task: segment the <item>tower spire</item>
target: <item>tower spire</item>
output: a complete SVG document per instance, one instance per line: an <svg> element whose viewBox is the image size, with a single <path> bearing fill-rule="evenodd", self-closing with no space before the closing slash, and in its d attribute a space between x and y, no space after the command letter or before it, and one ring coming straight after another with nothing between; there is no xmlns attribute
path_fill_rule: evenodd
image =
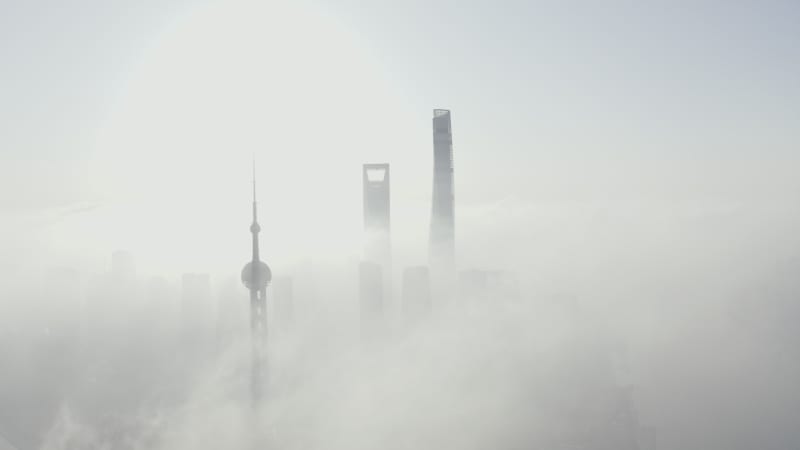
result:
<svg viewBox="0 0 800 450"><path fill-rule="evenodd" d="M266 299L266 289L271 280L271 272L267 264L260 260L258 235L261 229L257 221L257 209L255 163L255 158L253 157L252 179L253 187L253 221L250 227L250 231L252 235L252 259L244 266L241 276L243 283L250 293L252 348L252 393L254 402L258 402L262 395L262 389L266 386L267 364L267 353L266 342L267 338Z"/></svg>
<svg viewBox="0 0 800 450"><path fill-rule="evenodd" d="M253 196L253 223L257 225L257 208L256 185L256 172L255 161L255 157L253 154L252 167L252 174Z"/></svg>
<svg viewBox="0 0 800 450"><path fill-rule="evenodd" d="M252 261L259 261L259 256L258 233L262 230L257 220L257 207L256 188L255 165L255 157L253 157L252 177L253 189L253 220L250 229L252 236Z"/></svg>

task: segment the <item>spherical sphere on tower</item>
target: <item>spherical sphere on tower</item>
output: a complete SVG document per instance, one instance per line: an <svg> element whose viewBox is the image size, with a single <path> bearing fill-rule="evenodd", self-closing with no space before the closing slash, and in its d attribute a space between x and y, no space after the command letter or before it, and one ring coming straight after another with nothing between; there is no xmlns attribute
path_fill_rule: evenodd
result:
<svg viewBox="0 0 800 450"><path fill-rule="evenodd" d="M253 262L247 263L244 267L241 274L241 279L244 285L249 289L264 289L270 283L272 274L270 269L267 264L262 261L256 261L257 266L254 269Z"/></svg>

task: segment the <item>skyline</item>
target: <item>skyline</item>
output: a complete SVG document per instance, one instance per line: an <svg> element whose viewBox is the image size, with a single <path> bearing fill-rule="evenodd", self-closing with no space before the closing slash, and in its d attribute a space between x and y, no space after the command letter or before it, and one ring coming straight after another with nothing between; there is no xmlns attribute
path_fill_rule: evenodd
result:
<svg viewBox="0 0 800 450"><path fill-rule="evenodd" d="M164 271L193 270L219 272L238 257L224 248L212 249L227 261L217 265L194 250L193 243L208 235L233 233L235 220L220 222L210 210L241 214L227 199L238 198L245 187L236 181L253 150L261 160L281 160L280 167L265 167L265 195L278 217L286 218L294 205L270 195L303 174L338 189L340 197L354 199L359 189L354 177L333 177L301 162L312 154L338 170L354 172L364 160L386 160L407 176L394 179L394 205L407 221L394 224L395 247L406 250L408 264L424 262L425 248L413 245L426 232L425 214L414 215L429 193L411 178L416 167L428 167L426 114L432 105L444 105L459 112L459 170L475 183L456 179L461 211L459 235L468 262L477 254L467 246L480 235L499 242L508 231L532 240L531 226L568 246L569 242L547 230L556 224L583 222L588 232L603 234L584 218L592 210L607 211L615 227L649 227L650 223L626 223L627 210L657 216L682 228L699 215L713 220L730 215L745 229L752 214L795 223L800 215L789 192L800 189L792 171L798 138L798 57L792 52L798 9L788 1L717 9L712 2L685 9L665 5L600 7L510 3L500 10L478 1L462 7L376 4L358 8L352 3L307 2L302 4L238 2L225 6L216 2L144 3L138 8L82 2L49 19L36 5L5 5L5 55L12 81L4 84L3 121L3 226L4 268L23 273L30 267L33 248L53 259L98 269L110 248L131 248ZM280 261L292 254L343 254L348 247L291 238L285 218L271 225L284 242L271 243ZM178 207L196 219L184 240L173 238L186 224L152 223L139 218L166 214ZM192 76L211 93L193 101L182 95L165 95L181 77ZM331 223L348 244L357 240L358 202L351 201L347 218ZM231 75L202 71L221 63L253 75L230 92ZM322 199L314 204L320 215L303 212L302 223L335 216ZM273 55L274 66L249 61L230 49ZM276 40L283 32L324 29L326 40L300 32L301 40ZM497 213L507 218L507 230L497 232L482 224ZM251 90L259 102L279 109L261 111L238 97ZM274 122L284 107L293 119L314 111L303 123ZM312 70L294 86L287 74L298 68ZM301 189L296 198L309 204L318 192ZM166 135L157 123L182 117ZM203 187L209 177L219 180L218 194ZM240 119L255 111L254 119L240 124L220 118ZM195 56L205 45L207 57L220 57L220 62ZM67 20L91 8L84 22ZM208 118L186 112L208 107ZM337 61L348 63L342 69L324 70ZM171 250L155 259L147 256L158 249ZM284 83L279 96L269 82ZM149 188L136 181L145 178L155 183ZM230 26L244 17L242 31ZM23 56L37 48L37 60ZM47 63L64 70L40 70ZM259 74L281 72L260 81ZM341 94L327 92L339 83ZM351 78L362 85L340 84Z"/></svg>
<svg viewBox="0 0 800 450"><path fill-rule="evenodd" d="M800 2L525 1L185 0L0 2L0 342L0 450L10 442L23 448L246 448L268 443L287 448L588 448L622 450L772 450L798 447L800 407L798 333L800 250ZM436 271L428 246L439 241L455 270ZM265 372L267 407L255 414L250 400Z"/></svg>

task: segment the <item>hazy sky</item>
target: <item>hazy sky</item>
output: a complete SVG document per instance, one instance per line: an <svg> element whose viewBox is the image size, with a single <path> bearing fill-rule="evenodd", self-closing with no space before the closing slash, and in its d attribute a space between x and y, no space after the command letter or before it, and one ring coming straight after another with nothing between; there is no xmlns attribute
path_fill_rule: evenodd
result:
<svg viewBox="0 0 800 450"><path fill-rule="evenodd" d="M392 162L395 253L411 262L424 262L431 179L430 110L440 107L453 109L460 262L464 265L481 263L471 247L506 235L530 240L533 248L557 233L561 241L554 253L583 245L576 236L647 224L663 234L677 223L704 216L747 219L796 217L800 131L799 6L792 1L750 2L334 2L215 2L167 1L113 2L87 1L0 2L0 161L3 267L15 269L36 265L37 251L57 264L102 268L113 248L131 248L153 271L222 270L247 258L250 155L257 155L266 251L280 266L323 252L354 258L352 243L360 239L360 163Z"/></svg>

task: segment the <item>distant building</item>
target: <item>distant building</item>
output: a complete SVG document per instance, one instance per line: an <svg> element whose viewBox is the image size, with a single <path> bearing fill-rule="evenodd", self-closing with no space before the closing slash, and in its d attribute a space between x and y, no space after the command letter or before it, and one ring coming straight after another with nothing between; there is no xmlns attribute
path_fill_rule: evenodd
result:
<svg viewBox="0 0 800 450"><path fill-rule="evenodd" d="M430 287L430 278L428 268L424 266L416 266L406 268L403 273L402 296L402 308L404 317L407 323L413 323L421 319L430 314L432 307Z"/></svg>
<svg viewBox="0 0 800 450"><path fill-rule="evenodd" d="M307 320L311 320L321 313L322 309L320 280L317 275L317 265L310 259L306 259L297 265L292 272L292 285L293 307L294 319L296 324Z"/></svg>
<svg viewBox="0 0 800 450"><path fill-rule="evenodd" d="M371 262L362 262L359 266L359 296L362 337L369 338L376 336L380 331L381 326L384 313L383 282L383 272L382 268L379 264Z"/></svg>
<svg viewBox="0 0 800 450"><path fill-rule="evenodd" d="M164 277L154 276L147 281L146 293L141 304L139 317L142 322L146 324L146 329L141 330L148 335L144 338L160 347L156 353L173 356L175 345L179 344L180 334L183 330L180 318L181 314L180 294L177 288Z"/></svg>
<svg viewBox="0 0 800 450"><path fill-rule="evenodd" d="M273 286L273 295L274 299L276 320L279 328L285 331L289 330L292 326L294 321L294 306L293 281L291 277L286 276L276 277Z"/></svg>
<svg viewBox="0 0 800 450"><path fill-rule="evenodd" d="M209 274L190 273L182 275L181 308L182 324L184 335L185 345L202 352L203 349L208 350L212 347L213 338L215 331L215 314L211 288L210 278Z"/></svg>
<svg viewBox="0 0 800 450"><path fill-rule="evenodd" d="M364 254L364 260L380 265L382 269L384 297L391 298L391 276L392 270L391 259L391 220L390 165L382 162L381 164L364 164L362 169L363 189L363 204L365 243Z"/></svg>
<svg viewBox="0 0 800 450"><path fill-rule="evenodd" d="M217 340L218 348L224 349L239 339L247 336L246 332L247 330L249 307L242 299L237 280L233 278L228 278L222 282L217 293Z"/></svg>
<svg viewBox="0 0 800 450"><path fill-rule="evenodd" d="M433 178L432 205L430 229L429 265L433 282L437 291L437 295L452 295L452 291L455 277L455 234L454 230L455 220L453 147L451 117L450 110L434 109L432 123L433 131Z"/></svg>
<svg viewBox="0 0 800 450"><path fill-rule="evenodd" d="M468 269L459 272L458 282L459 286L459 298L466 300L485 300L490 299L494 300L498 299L511 300L519 297L519 284L516 275L511 272L495 270Z"/></svg>

